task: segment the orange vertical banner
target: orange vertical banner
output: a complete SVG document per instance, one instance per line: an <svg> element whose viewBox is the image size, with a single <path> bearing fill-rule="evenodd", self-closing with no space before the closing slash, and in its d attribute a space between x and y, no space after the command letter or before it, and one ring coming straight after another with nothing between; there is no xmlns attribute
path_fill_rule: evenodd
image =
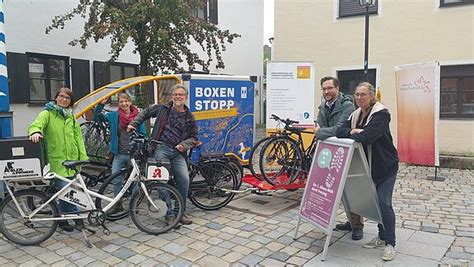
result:
<svg viewBox="0 0 474 267"><path fill-rule="evenodd" d="M427 63L397 66L395 67L397 102L397 148L399 153L400 161L415 164L433 166L439 166L438 135L439 105L439 92L440 68L437 62Z"/></svg>

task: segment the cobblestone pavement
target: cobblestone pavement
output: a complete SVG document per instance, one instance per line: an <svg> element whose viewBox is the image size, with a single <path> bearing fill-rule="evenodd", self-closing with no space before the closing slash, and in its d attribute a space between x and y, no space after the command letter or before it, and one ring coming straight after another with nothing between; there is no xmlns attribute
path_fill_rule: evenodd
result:
<svg viewBox="0 0 474 267"><path fill-rule="evenodd" d="M303 265L320 253L325 242L325 235L309 223L301 223L298 240L293 239L294 229L298 219L298 204L269 216L264 216L227 207L217 211L201 211L189 204L189 212L195 223L156 237L138 231L129 218L108 223L112 235L106 236L100 231L90 238L96 248L87 249L80 232L74 234L58 232L39 246L22 247L14 244L1 237L0 242L0 266L32 266L39 265L68 266L80 266L92 264L96 266L119 265L119 266L140 265L146 266L159 265L185 266L192 265L206 266L247 265ZM473 191L474 171L443 169L440 174L448 178L443 182L426 180L426 177L433 174L433 168L408 166L402 165L400 169L393 198L398 227L450 235L456 238L439 264L464 265L474 262L474 196ZM271 196L258 196L267 201L277 198L288 199L298 201L302 196L302 189L294 192L279 192ZM333 232L332 243L347 233ZM338 216L339 221L345 221L345 215L340 208Z"/></svg>

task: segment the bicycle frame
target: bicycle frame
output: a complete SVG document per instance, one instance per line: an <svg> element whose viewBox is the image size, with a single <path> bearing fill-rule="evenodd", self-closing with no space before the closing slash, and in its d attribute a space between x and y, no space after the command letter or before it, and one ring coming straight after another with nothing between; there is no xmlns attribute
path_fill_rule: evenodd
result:
<svg viewBox="0 0 474 267"><path fill-rule="evenodd" d="M97 197L110 203L102 209L103 213L109 211L122 197L132 184L135 181L140 181L140 186L147 198L154 208L159 209L157 207L149 195L145 185L140 177L140 173L138 165L134 158L131 158L133 169L127 181L117 196L112 199L106 196L97 193L88 189L79 171L76 176L71 180L56 174L57 173L49 173L45 175L44 179L51 179L55 178L67 182L67 185L62 188L57 192L47 201L33 211L30 215L26 216L10 188L6 187L11 197L22 217L34 222L35 221L49 221L69 219L84 219L88 217L85 215L79 215L79 213L83 213L97 209L91 196ZM87 199L87 203L79 203L88 207L92 207L92 209L77 212L77 214L61 214L61 217L53 218L34 218L35 215L51 202L57 199L67 190L73 185L82 189L85 194ZM73 205L84 208L83 206L74 203Z"/></svg>

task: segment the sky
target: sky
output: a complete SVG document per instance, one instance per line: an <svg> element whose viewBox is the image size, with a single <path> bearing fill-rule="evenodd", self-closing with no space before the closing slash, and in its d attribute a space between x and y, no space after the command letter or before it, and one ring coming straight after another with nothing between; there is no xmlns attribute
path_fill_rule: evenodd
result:
<svg viewBox="0 0 474 267"><path fill-rule="evenodd" d="M274 36L274 0L264 0L264 37L263 42L264 46L265 44L270 45L269 40L269 38Z"/></svg>

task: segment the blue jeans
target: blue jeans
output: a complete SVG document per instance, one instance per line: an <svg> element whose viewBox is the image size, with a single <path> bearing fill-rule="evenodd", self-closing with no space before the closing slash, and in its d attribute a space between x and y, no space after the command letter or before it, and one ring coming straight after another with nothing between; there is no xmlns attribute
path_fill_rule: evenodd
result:
<svg viewBox="0 0 474 267"><path fill-rule="evenodd" d="M382 224L378 224L379 233L379 238L385 241L386 245L391 245L395 248L395 224L396 220L394 211L392 205L392 195L395 183L398 167L397 165L396 170L385 180L381 183L376 185L376 189L383 222L384 228Z"/></svg>
<svg viewBox="0 0 474 267"><path fill-rule="evenodd" d="M170 161L173 174L177 185L176 186L178 191L182 197L184 201L183 206L183 211L187 210L186 209L186 201L188 194L190 180L187 163L183 155L176 149L161 144L157 146L155 151L155 155L154 155L157 160L166 159Z"/></svg>
<svg viewBox="0 0 474 267"><path fill-rule="evenodd" d="M70 213L78 212L80 211L79 207L75 205L62 200L59 200L59 209L61 212ZM64 187L69 183L63 180L55 179L54 185L55 189L59 190Z"/></svg>
<svg viewBox="0 0 474 267"><path fill-rule="evenodd" d="M114 159L112 163L112 170L111 168L112 174L113 174L120 171L120 169L130 166L132 166L130 159L130 155L117 153L118 154L114 155ZM113 186L113 190L114 198L119 193L123 185L124 178L123 175L120 175L115 177L112 181Z"/></svg>

